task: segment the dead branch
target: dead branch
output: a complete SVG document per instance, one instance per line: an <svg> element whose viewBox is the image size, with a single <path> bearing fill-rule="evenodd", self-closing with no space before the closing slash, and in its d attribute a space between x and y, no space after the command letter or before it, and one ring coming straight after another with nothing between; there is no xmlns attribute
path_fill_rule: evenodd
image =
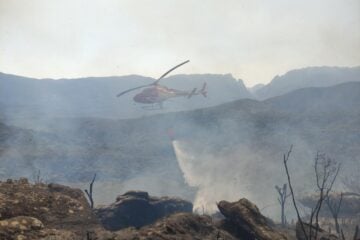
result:
<svg viewBox="0 0 360 240"><path fill-rule="evenodd" d="M279 194L278 201L281 207L281 222L282 226L284 226L288 223L286 223L285 208L286 200L290 195L291 194L287 194L287 184L283 184L283 186L281 189L280 187L276 185L275 188Z"/></svg>
<svg viewBox="0 0 360 240"><path fill-rule="evenodd" d="M287 154L284 154L283 159L283 161L286 173L288 180L288 182L292 198L292 200L294 207L296 211L297 217L300 224L306 240L308 240L308 237L305 230L304 224L300 216L300 214L297 206L293 189L291 182L291 179L287 164L291 153L292 151L293 145L291 145L289 150Z"/></svg>
<svg viewBox="0 0 360 240"><path fill-rule="evenodd" d="M341 193L340 196L340 198L338 202L334 199L329 195L325 200L326 203L329 209L331 214L333 217L335 223L335 227L337 234L340 234L340 227L338 221L338 216L340 211L343 198L343 193Z"/></svg>
<svg viewBox="0 0 360 240"><path fill-rule="evenodd" d="M96 178L96 173L95 173L93 178L90 184L89 191L86 189L84 190L90 202L90 206L92 210L94 206L93 195L93 185Z"/></svg>
<svg viewBox="0 0 360 240"><path fill-rule="evenodd" d="M323 204L324 200L329 197L329 194L332 188L340 170L341 164L336 163L336 162L329 158L324 154L317 153L315 160L314 168L316 177L316 183L319 193L319 198L316 205L314 210L312 211L311 216L310 224L312 224L313 218L315 214L315 224L316 228L315 235L315 240L317 239L319 223L319 214ZM310 235L310 239L312 239L311 237Z"/></svg>

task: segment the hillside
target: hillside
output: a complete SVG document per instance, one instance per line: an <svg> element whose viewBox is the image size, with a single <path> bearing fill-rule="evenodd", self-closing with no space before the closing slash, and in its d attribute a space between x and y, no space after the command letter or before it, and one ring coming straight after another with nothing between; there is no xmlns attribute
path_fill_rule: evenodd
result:
<svg viewBox="0 0 360 240"><path fill-rule="evenodd" d="M285 94L297 89L305 88L310 87L325 87L347 82L360 81L360 67L348 67L350 68L342 67L309 67L307 68L299 69L290 71L285 74L281 76L277 76L268 84L254 91L254 95L261 100Z"/></svg>
<svg viewBox="0 0 360 240"><path fill-rule="evenodd" d="M342 113L346 114L347 116L358 115L360 111L358 104L360 100L360 86L359 82L347 82L349 83L344 83L334 86L321 88L317 87L307 88L296 90L278 97L271 98L263 102L267 103L279 109L300 115L313 114L322 114L325 112L329 112L329 108L334 110L329 113L336 111L337 114Z"/></svg>
<svg viewBox="0 0 360 240"><path fill-rule="evenodd" d="M290 166L297 190L303 192L312 189L312 162L316 151L326 152L330 156L343 163L342 177L352 171L359 161L360 151L360 113L357 104L360 94L360 82L342 84L327 88L312 88L300 90L262 102L248 99L196 110L156 115L134 119L120 120L93 118L59 118L37 122L39 130L28 130L16 128L19 134L9 134L9 138L1 141L1 178L25 176L31 178L40 170L42 177L48 181L56 181L82 187L87 185L94 173L98 174L95 196L98 203L106 203L115 198L114 194L133 189L142 189L158 195L176 195L191 200L195 200L194 205L199 211L204 205L209 212L215 208L213 203L221 199L235 200L244 196L259 203L260 207L269 204L270 199L276 200L276 193L273 189L275 184L281 184L285 182L282 166L282 154L294 143L294 149ZM268 214L276 212L273 208L267 208ZM2 125L5 130L13 127ZM169 131L174 133L169 137ZM268 198L264 199L264 193Z"/></svg>

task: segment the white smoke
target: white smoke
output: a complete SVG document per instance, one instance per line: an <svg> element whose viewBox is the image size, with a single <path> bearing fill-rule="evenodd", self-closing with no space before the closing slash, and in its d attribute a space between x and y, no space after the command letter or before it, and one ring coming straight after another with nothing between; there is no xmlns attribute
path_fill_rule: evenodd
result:
<svg viewBox="0 0 360 240"><path fill-rule="evenodd" d="M244 154L243 156L229 155L226 150L219 154L215 154L207 147L197 144L195 147L193 143L185 141L173 141L174 150L180 167L186 181L189 185L198 189L194 202L194 212L200 212L213 213L217 211L216 203L222 200L235 201L243 197L250 199L256 198L250 190L251 186L251 172L250 168L256 168L256 164L251 164L251 158L245 156L250 156L245 149L240 149Z"/></svg>

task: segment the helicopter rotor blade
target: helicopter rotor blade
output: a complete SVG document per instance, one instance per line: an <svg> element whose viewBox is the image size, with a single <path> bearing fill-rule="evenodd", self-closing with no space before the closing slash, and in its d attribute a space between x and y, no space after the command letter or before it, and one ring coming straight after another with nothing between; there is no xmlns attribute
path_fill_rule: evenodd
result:
<svg viewBox="0 0 360 240"><path fill-rule="evenodd" d="M153 83L151 84L143 85L141 86L129 89L118 94L115 96L119 97L125 94L134 90L150 86L154 85Z"/></svg>
<svg viewBox="0 0 360 240"><path fill-rule="evenodd" d="M191 60L187 60L187 61L181 63L172 68L165 73L159 78L153 83L156 84L163 78L171 72L177 68L189 62Z"/></svg>
<svg viewBox="0 0 360 240"><path fill-rule="evenodd" d="M187 60L187 61L181 63L172 68L165 73L159 78L157 80L150 84L144 85L137 87L129 89L118 94L115 96L119 97L125 94L134 90L140 89L141 88L150 86L157 85L159 81L171 72L177 68L189 62L191 60Z"/></svg>

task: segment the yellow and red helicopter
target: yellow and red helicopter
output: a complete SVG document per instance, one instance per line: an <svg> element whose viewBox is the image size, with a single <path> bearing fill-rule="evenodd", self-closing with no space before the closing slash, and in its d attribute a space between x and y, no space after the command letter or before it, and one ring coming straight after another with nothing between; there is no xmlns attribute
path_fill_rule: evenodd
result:
<svg viewBox="0 0 360 240"><path fill-rule="evenodd" d="M138 89L145 88L144 90L134 96L133 99L135 102L143 104L150 104L152 105L157 104L161 108L164 101L165 101L171 98L180 97L185 97L190 98L195 95L201 95L207 97L206 85L207 87L206 81L198 92L196 87L191 91L186 91L168 88L159 84L160 80L162 79L171 72L177 68L189 62L189 60L181 63L172 68L165 73L159 78L151 84L144 85L129 89L118 94L117 93L117 98L125 94Z"/></svg>

